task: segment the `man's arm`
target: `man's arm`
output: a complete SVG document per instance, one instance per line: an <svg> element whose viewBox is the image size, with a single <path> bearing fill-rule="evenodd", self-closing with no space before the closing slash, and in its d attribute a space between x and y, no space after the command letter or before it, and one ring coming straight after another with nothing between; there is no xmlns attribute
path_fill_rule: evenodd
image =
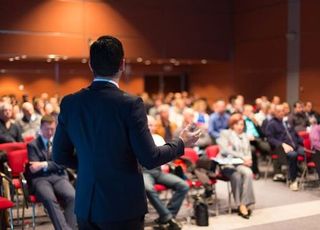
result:
<svg viewBox="0 0 320 230"><path fill-rule="evenodd" d="M64 114L65 114L66 110L65 106L65 98L64 98L61 103L61 112L58 117L58 123L55 134L53 142L52 157L53 161L61 165L63 165L69 168L73 168L73 169L77 168L77 160L74 149L74 146L70 139L70 138L66 130L65 125L66 118Z"/></svg>
<svg viewBox="0 0 320 230"><path fill-rule="evenodd" d="M37 148L33 145L32 144L28 144L27 147L28 153L28 157L30 164L30 169L32 173L35 173L41 170L47 171L50 172L56 172L60 170L61 170L65 169L61 166L52 161L46 161L40 158L38 152Z"/></svg>
<svg viewBox="0 0 320 230"><path fill-rule="evenodd" d="M184 152L184 145L183 141L179 138L174 141L168 143L163 146L157 147L155 145L150 132L148 128L146 115L142 99L138 98L133 104L130 112L127 117L127 124L129 128L129 137L132 148L134 153L141 164L148 169L154 168L170 161L183 154Z"/></svg>
<svg viewBox="0 0 320 230"><path fill-rule="evenodd" d="M270 123L272 124L269 123L266 128L266 133L267 139L270 144L275 147L281 146L282 144L283 143L275 138L274 137L275 129L274 124Z"/></svg>

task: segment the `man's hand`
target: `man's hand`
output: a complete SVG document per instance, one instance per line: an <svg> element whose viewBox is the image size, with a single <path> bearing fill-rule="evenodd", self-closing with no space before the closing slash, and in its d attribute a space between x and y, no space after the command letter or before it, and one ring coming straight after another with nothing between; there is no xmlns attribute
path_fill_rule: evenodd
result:
<svg viewBox="0 0 320 230"><path fill-rule="evenodd" d="M35 173L43 169L44 168L48 167L48 163L45 161L41 162L30 162L30 166L29 168L32 173Z"/></svg>
<svg viewBox="0 0 320 230"><path fill-rule="evenodd" d="M197 129L193 130L193 128L192 123L182 130L179 136L182 140L184 143L184 144L186 147L194 145L198 140L201 134L201 130L199 129Z"/></svg>
<svg viewBox="0 0 320 230"><path fill-rule="evenodd" d="M282 143L282 146L286 154L293 151L294 150L293 147L292 147L289 145L285 143Z"/></svg>

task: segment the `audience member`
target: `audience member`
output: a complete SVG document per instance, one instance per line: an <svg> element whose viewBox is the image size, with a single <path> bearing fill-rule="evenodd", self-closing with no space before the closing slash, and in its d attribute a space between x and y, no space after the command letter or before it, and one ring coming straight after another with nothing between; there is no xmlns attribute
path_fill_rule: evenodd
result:
<svg viewBox="0 0 320 230"><path fill-rule="evenodd" d="M177 125L177 127L181 127L183 122L183 118L182 113L185 107L184 101L181 97L181 94L176 94L176 99L172 102L172 106L169 111L169 117L170 121L171 121Z"/></svg>
<svg viewBox="0 0 320 230"><path fill-rule="evenodd" d="M177 125L169 120L169 112L170 108L169 105L165 104L164 104L160 106L159 107L159 119L157 123L157 126L156 133L163 137L166 142L170 142L172 140L175 130L176 132L177 126Z"/></svg>
<svg viewBox="0 0 320 230"><path fill-rule="evenodd" d="M239 215L244 218L248 219L251 213L249 206L255 204L255 197L254 195L252 178L253 178L252 172L250 168L252 164L251 149L249 140L244 132L244 121L241 114L234 114L230 116L229 125L230 129L221 131L220 136L217 141L219 145L220 149L220 153L222 157L235 158L240 158L243 160L243 164L231 165L226 165L222 167L222 174L229 178L231 183L232 190L235 202L238 208Z"/></svg>
<svg viewBox="0 0 320 230"><path fill-rule="evenodd" d="M255 113L254 117L257 122L257 125L261 127L264 120L267 118L269 109L270 107L270 103L266 102L263 102L261 101L259 112Z"/></svg>
<svg viewBox="0 0 320 230"><path fill-rule="evenodd" d="M46 115L42 117L41 121L39 137L27 145L29 162L30 162L29 171L27 177L31 182L31 187L35 194L38 200L42 202L47 211L55 229L60 230L77 229L76 218L74 212L75 191L69 180L64 168L52 161L51 154L52 139L56 128L56 122L54 117ZM64 211L61 210L61 203L64 207Z"/></svg>
<svg viewBox="0 0 320 230"><path fill-rule="evenodd" d="M31 136L35 138L37 135L39 131L40 126L41 116L35 113L34 110L33 105L29 102L24 102L22 105L22 107L23 117L17 121L17 124L21 127L22 133L22 137L29 137Z"/></svg>
<svg viewBox="0 0 320 230"><path fill-rule="evenodd" d="M273 152L279 156L279 159L274 161L274 166L275 174L273 179L276 181L279 180L284 180L284 177L281 173L281 164L288 164L289 169L288 178L290 182L290 188L293 192L298 190L297 171L298 171L297 164L297 157L298 153L303 155L303 147L301 149L302 141L293 127L289 126L287 122L283 120L284 114L284 105L275 105L274 117L269 122L266 129L267 138L274 150Z"/></svg>
<svg viewBox="0 0 320 230"><path fill-rule="evenodd" d="M273 96L271 103L275 105L277 105L281 103L281 100L279 96Z"/></svg>
<svg viewBox="0 0 320 230"><path fill-rule="evenodd" d="M159 215L159 218L155 220L156 224L160 225L159 228L162 229L168 225L170 229L181 229L180 225L175 219L176 216L189 189L189 187L185 181L179 177L170 173L163 173L159 167L153 169L149 169L143 168L143 175L146 192L148 199ZM161 184L174 191L174 192L168 204L166 205L160 200L158 192L155 190L154 186L156 183ZM155 134L156 128L156 122L154 118L148 115L148 126L151 133L154 141L157 146L161 146L165 144L164 140L159 134Z"/></svg>
<svg viewBox="0 0 320 230"><path fill-rule="evenodd" d="M202 149L204 149L211 144L211 139L205 126L194 123L195 117L195 112L194 110L190 108L186 108L183 112L183 125L179 128L176 130L174 135L176 138L179 137L179 133L185 128L189 125L195 124L200 130L201 128L201 134L197 142L191 147L196 147Z"/></svg>
<svg viewBox="0 0 320 230"><path fill-rule="evenodd" d="M294 108L294 112L289 115L288 120L289 125L293 127L297 132L306 130L307 126L309 126L309 121L307 116L305 112L304 111L304 104L300 101L296 102L295 102L293 106Z"/></svg>
<svg viewBox="0 0 320 230"><path fill-rule="evenodd" d="M202 99L198 99L200 100L195 101L193 105L194 112L194 122L200 126L204 127L207 131L208 128L209 122L209 116L207 113L207 106L208 108L206 101Z"/></svg>
<svg viewBox="0 0 320 230"><path fill-rule="evenodd" d="M313 115L316 119L318 124L320 124L320 114L314 110L313 111L313 106L312 102L308 101L309 102L306 102L304 109L305 112L309 120Z"/></svg>
<svg viewBox="0 0 320 230"><path fill-rule="evenodd" d="M33 99L33 103L35 112L39 115L41 116L45 115L44 107L45 105L44 101L41 98L37 97Z"/></svg>
<svg viewBox="0 0 320 230"><path fill-rule="evenodd" d="M227 112L226 114L226 106L224 101L223 100L219 100L215 102L214 109L214 113L210 115L209 122L208 132L212 139L213 143L216 143L216 139L219 138L221 130L229 128L228 127L228 121L230 116Z"/></svg>
<svg viewBox="0 0 320 230"><path fill-rule="evenodd" d="M314 150L314 154L312 154L312 159L315 163L316 165L316 169L320 179L320 126L317 121L317 120L313 115L310 119L310 125L311 123L310 131L311 149L313 152Z"/></svg>
<svg viewBox="0 0 320 230"><path fill-rule="evenodd" d="M0 143L17 142L21 142L23 141L20 127L16 124L12 118L12 105L7 102L5 102L0 104Z"/></svg>
<svg viewBox="0 0 320 230"><path fill-rule="evenodd" d="M270 146L267 141L264 140L264 137L259 127L257 122L254 117L253 108L251 105L246 104L245 106L244 104L243 116L245 123L245 132L247 135L251 145L253 147L252 152L252 170L255 175L255 179L259 179L260 175L259 169L258 165L257 150L264 156L268 155L270 151Z"/></svg>

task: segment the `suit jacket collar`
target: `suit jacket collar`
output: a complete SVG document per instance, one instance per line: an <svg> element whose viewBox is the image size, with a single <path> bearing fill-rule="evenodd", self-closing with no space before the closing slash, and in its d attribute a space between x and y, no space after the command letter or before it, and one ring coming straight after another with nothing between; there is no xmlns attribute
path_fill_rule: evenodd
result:
<svg viewBox="0 0 320 230"><path fill-rule="evenodd" d="M112 83L103 81L93 81L89 87L88 88L93 90L97 90L105 88L109 88L118 89L118 87Z"/></svg>
<svg viewBox="0 0 320 230"><path fill-rule="evenodd" d="M37 145L40 149L41 150L46 150L46 148L44 144L41 136L39 135L36 140L37 140Z"/></svg>

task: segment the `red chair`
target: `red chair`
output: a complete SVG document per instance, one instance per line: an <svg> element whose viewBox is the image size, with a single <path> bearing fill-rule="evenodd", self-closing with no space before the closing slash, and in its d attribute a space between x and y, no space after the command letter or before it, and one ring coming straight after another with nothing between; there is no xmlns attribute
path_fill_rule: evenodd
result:
<svg viewBox="0 0 320 230"><path fill-rule="evenodd" d="M27 136L23 138L25 143L27 143L31 142L36 138L33 136Z"/></svg>
<svg viewBox="0 0 320 230"><path fill-rule="evenodd" d="M13 229L13 216L12 209L14 205L14 203L9 200L5 198L0 196L0 211L5 211L3 210L9 209L10 223L10 229Z"/></svg>
<svg viewBox="0 0 320 230"><path fill-rule="evenodd" d="M0 144L0 150L5 151L6 153L16 150L26 149L27 147L26 148L26 143L22 142L13 142L9 143L6 143Z"/></svg>
<svg viewBox="0 0 320 230"><path fill-rule="evenodd" d="M13 213L12 208L14 207L14 203L6 198L1 196L0 197L0 211L4 211L8 209L9 209L9 215L10 225L10 229L14 229L13 226ZM6 180L11 184L11 179L2 173L0 171L0 179L1 181L3 177Z"/></svg>
<svg viewBox="0 0 320 230"><path fill-rule="evenodd" d="M9 172L11 172L12 179L12 183L15 190L16 197L17 217L19 221L19 194L18 190L22 188L21 182L21 178L25 170L25 166L28 162L28 157L27 150L26 148L24 149L16 150L7 152L7 163L9 168Z"/></svg>
<svg viewBox="0 0 320 230"><path fill-rule="evenodd" d="M215 158L218 154L220 150L218 145L210 145L212 146L208 146L205 150L206 154L209 159Z"/></svg>
<svg viewBox="0 0 320 230"><path fill-rule="evenodd" d="M228 213L231 214L232 210L231 200L232 194L230 180L221 173L220 167L217 168L219 169L215 172L216 174L215 179L223 181L227 183L228 197ZM216 158L218 155L220 150L218 145L210 145L212 146L208 146L205 150L205 152L208 158L211 159Z"/></svg>
<svg viewBox="0 0 320 230"><path fill-rule="evenodd" d="M298 133L299 135L303 140L304 149L305 153L305 156L298 156L298 161L303 162L304 164L303 171L300 180L300 186L303 190L304 187L304 184L308 181L309 173L309 169L315 169L316 167L315 161L314 163L312 160L312 155L314 152L312 149L310 136L308 132L304 131L302 131ZM302 159L303 157L303 161Z"/></svg>
<svg viewBox="0 0 320 230"><path fill-rule="evenodd" d="M180 158L189 160L194 164L196 164L197 160L198 162L199 157L197 153L194 149L190 148L185 148L184 152L184 156L183 154Z"/></svg>

